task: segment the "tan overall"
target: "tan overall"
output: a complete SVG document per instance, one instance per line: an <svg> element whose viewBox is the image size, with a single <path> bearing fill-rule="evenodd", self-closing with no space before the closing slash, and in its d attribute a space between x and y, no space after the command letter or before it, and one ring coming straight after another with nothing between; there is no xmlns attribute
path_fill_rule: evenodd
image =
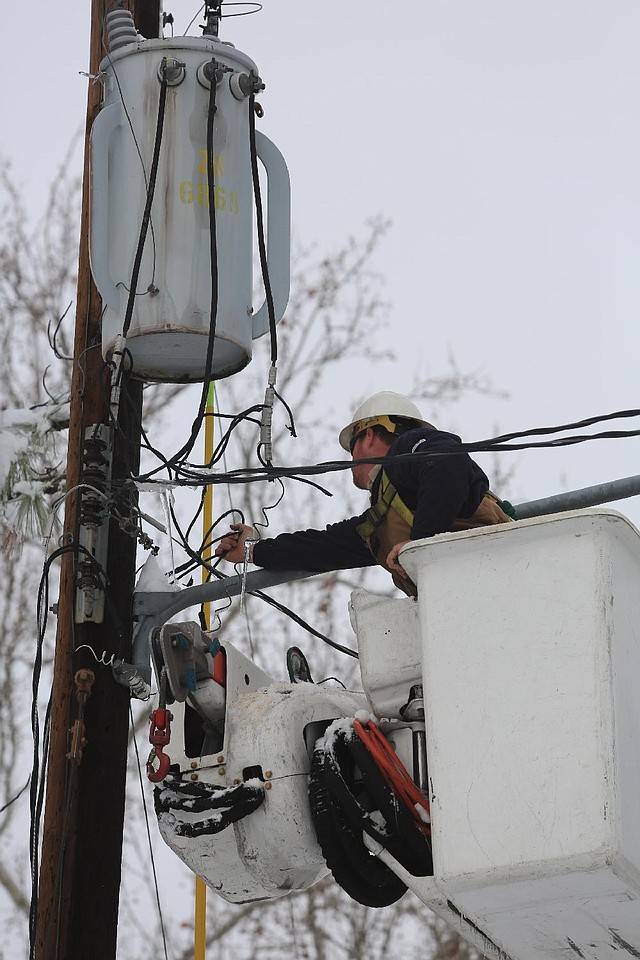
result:
<svg viewBox="0 0 640 960"><path fill-rule="evenodd" d="M413 515L396 492L390 501L384 515L373 531L366 535L362 529L367 524L363 524L357 529L374 555L378 563L387 569L386 558L395 545L410 539L413 520ZM466 519L457 518L448 529L452 532L513 521L502 508L497 497L489 491L485 496L472 516ZM409 596L417 597L417 586L408 578L403 578L396 572L390 570L395 585ZM377 502L380 502L386 489L394 490L385 473L379 485Z"/></svg>

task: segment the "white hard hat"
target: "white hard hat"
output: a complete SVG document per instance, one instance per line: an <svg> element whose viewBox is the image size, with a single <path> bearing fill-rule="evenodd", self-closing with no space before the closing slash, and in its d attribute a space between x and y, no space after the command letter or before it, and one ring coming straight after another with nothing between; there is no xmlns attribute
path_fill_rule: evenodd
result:
<svg viewBox="0 0 640 960"><path fill-rule="evenodd" d="M415 421L418 425L433 428L432 424L424 420L418 407L404 395L390 391L382 391L371 396L358 406L353 415L352 421L340 431L339 442L343 449L350 451L350 442L355 435L372 426L380 424L393 433L396 425L388 418L396 417Z"/></svg>

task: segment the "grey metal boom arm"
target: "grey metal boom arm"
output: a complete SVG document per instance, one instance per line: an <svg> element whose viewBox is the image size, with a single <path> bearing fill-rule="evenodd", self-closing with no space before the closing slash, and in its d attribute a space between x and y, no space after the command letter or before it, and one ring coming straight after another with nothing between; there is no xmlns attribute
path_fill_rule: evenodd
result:
<svg viewBox="0 0 640 960"><path fill-rule="evenodd" d="M242 576L237 575L212 582L187 588L174 593L160 592L146 592L134 593L133 614L140 619L133 646L133 659L135 665L148 682L150 678L149 655L149 638L153 630L165 624L169 619L187 608L205 603L239 595L242 590ZM245 591L249 593L288 582L309 578L319 574L302 571L280 571L258 570L246 574Z"/></svg>
<svg viewBox="0 0 640 960"><path fill-rule="evenodd" d="M173 616L190 607L238 595L242 589L242 577L238 575L213 582L188 588L175 593L160 592L134 593L133 613L140 621L134 643L133 654L134 664L148 683L150 679L149 652L149 637L154 629L163 625ZM560 494L546 498L514 505L518 518L523 519L613 502L640 494L640 476L633 476ZM246 576L245 591L249 593L285 583L308 578L319 574L302 571L280 571L256 570Z"/></svg>
<svg viewBox="0 0 640 960"><path fill-rule="evenodd" d="M640 494L640 476L632 476L556 495L546 498L516 505L515 510L519 519L523 519L604 504L632 497Z"/></svg>

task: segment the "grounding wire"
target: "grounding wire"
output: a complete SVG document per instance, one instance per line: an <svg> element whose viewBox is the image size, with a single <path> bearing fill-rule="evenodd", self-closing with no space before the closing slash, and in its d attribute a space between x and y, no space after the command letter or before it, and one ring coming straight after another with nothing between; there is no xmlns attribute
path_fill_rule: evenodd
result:
<svg viewBox="0 0 640 960"><path fill-rule="evenodd" d="M164 920L160 899L157 873L151 835L149 819L142 775L141 766L132 707L130 701L129 708L133 741L142 801L147 837L154 884L156 902L161 930L165 960L168 960L168 955L166 935Z"/></svg>
<svg viewBox="0 0 640 960"><path fill-rule="evenodd" d="M56 912L56 921L55 928L56 932L54 960L58 960L59 955L63 898L62 892L69 827L73 794L76 787L78 772L76 764L66 765L65 772L64 805L64 812L60 843L54 895L54 901Z"/></svg>
<svg viewBox="0 0 640 960"><path fill-rule="evenodd" d="M39 850L40 828L45 790L45 777L47 765L51 724L52 691L49 696L43 728L42 760L40 756L40 727L38 711L38 700L44 643L48 619L49 603L49 572L54 561L60 557L69 553L81 553L88 558L104 581L106 588L106 575L93 556L84 546L74 542L59 547L45 559L37 593L37 622L38 630L32 677L32 691L31 722L33 742L33 756L30 789L30 818L29 841L31 876L31 897L29 911L29 930L30 960L34 955L36 942L39 886ZM105 589L105 596L108 603L108 597Z"/></svg>

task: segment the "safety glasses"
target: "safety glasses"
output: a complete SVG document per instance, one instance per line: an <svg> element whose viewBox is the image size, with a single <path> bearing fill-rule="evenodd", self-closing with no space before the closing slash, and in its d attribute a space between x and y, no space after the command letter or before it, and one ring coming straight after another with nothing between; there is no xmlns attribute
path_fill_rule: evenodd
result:
<svg viewBox="0 0 640 960"><path fill-rule="evenodd" d="M360 431L351 438L349 442L349 450L351 455L353 455L353 451L357 442L359 438L363 436L366 431Z"/></svg>

